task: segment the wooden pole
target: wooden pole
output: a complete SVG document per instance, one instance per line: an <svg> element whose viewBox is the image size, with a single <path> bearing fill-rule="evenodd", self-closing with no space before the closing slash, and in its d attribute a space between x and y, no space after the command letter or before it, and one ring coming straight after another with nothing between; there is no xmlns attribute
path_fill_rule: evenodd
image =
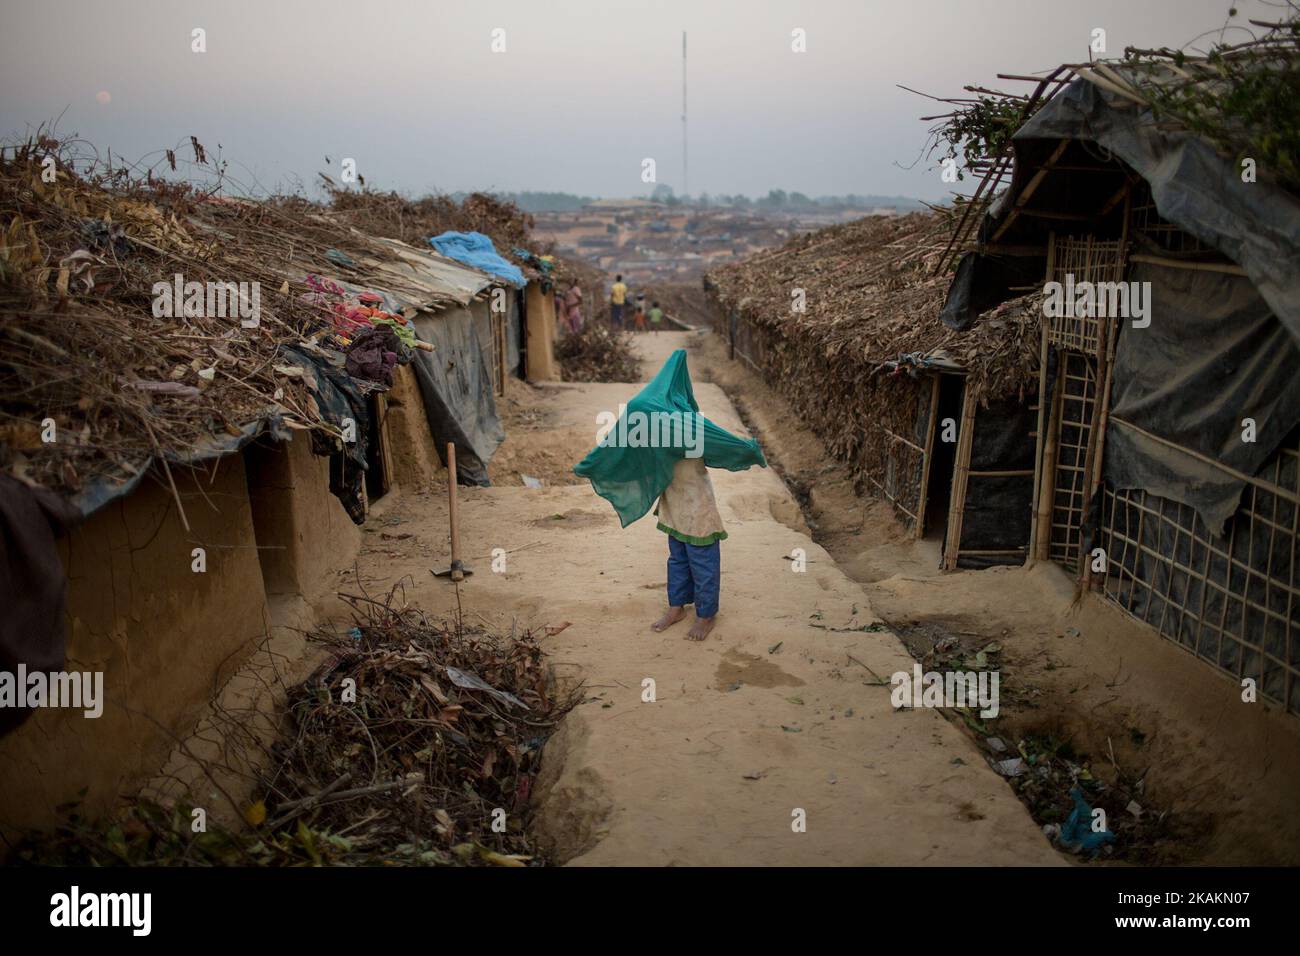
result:
<svg viewBox="0 0 1300 956"><path fill-rule="evenodd" d="M1088 503L1094 498L1100 485L1104 459L1105 433L1109 420L1111 387L1113 375L1115 346L1120 319L1112 319L1103 355L1104 369L1100 385L1101 390L1099 413L1093 427L1095 441L1088 466L1087 479L1084 484L1088 491ZM1092 588L1091 562L1085 560L1081 553L1081 561L1084 565L1083 586L1086 591Z"/></svg>
<svg viewBox="0 0 1300 956"><path fill-rule="evenodd" d="M923 459L918 517L914 536L918 539L924 538L926 512L928 503L928 486L933 448L940 388L940 373L933 373L926 442L923 452Z"/></svg>
<svg viewBox="0 0 1300 956"><path fill-rule="evenodd" d="M1035 537L1031 543L1035 559L1048 560L1050 556L1051 517L1055 492L1055 482L1057 467L1057 435L1064 390L1065 362L1060 361L1050 400L1050 410L1045 427L1045 442L1036 508Z"/></svg>
<svg viewBox="0 0 1300 956"><path fill-rule="evenodd" d="M501 313L499 320L500 366L500 395L505 396L507 378L509 374L508 353L509 338L508 333L508 313Z"/></svg>
<svg viewBox="0 0 1300 956"><path fill-rule="evenodd" d="M954 570L957 565L967 489L976 405L976 400L968 380L963 391L962 421L956 452L956 459L951 493L947 533L944 552L944 570Z"/></svg>
<svg viewBox="0 0 1300 956"><path fill-rule="evenodd" d="M1088 439L1084 453L1084 466L1082 478L1082 511L1078 530L1080 555L1079 579L1086 591L1090 586L1090 563L1083 549L1084 535L1094 484L1094 466L1103 414L1101 408L1104 401L1103 394L1105 383L1109 381L1109 366L1105 358L1106 347L1103 343L1098 356L1100 366L1097 371L1096 382ZM1109 321L1105 335L1107 339L1115 321Z"/></svg>
<svg viewBox="0 0 1300 956"><path fill-rule="evenodd" d="M1140 253L1130 256L1128 261L1158 265L1177 269L1212 272L1238 276L1247 276L1246 271L1240 266L1229 263L1219 263L1186 261Z"/></svg>
<svg viewBox="0 0 1300 956"><path fill-rule="evenodd" d="M462 581L464 576L460 561L460 552L457 491L457 473L454 443L448 441L447 450L447 462L449 490L449 509L451 552L451 577L453 581Z"/></svg>
<svg viewBox="0 0 1300 956"><path fill-rule="evenodd" d="M1054 397L1048 394L1047 381L1047 371L1049 351L1047 338L1048 332L1045 322L1040 328L1040 364L1038 388L1038 404L1035 440L1035 455L1033 488L1034 499L1031 505L1031 518L1030 545L1028 550L1029 564L1038 559L1038 554L1035 545L1040 517L1037 503L1041 495L1041 486L1046 474L1044 464L1047 445L1045 430L1048 426L1048 408Z"/></svg>
<svg viewBox="0 0 1300 956"><path fill-rule="evenodd" d="M1045 429L1047 425L1047 408L1052 399L1047 393L1047 383L1049 348L1048 343L1048 328L1044 317L1040 317L1040 366L1038 380L1038 403L1035 439L1035 454L1033 492L1034 498L1031 504L1031 524L1027 563L1032 564L1038 557L1036 545L1039 517L1038 500L1041 494L1040 485L1044 477ZM1051 232L1048 237L1047 254L1047 281L1052 281L1055 264L1055 233Z"/></svg>
<svg viewBox="0 0 1300 956"><path fill-rule="evenodd" d="M1237 479L1256 486L1287 501L1300 505L1300 494L1266 480L1242 472L1195 450L1181 445L1146 430L1121 418L1111 415L1108 420L1120 426L1143 436L1163 446L1187 455L1198 461L1215 468Z"/></svg>

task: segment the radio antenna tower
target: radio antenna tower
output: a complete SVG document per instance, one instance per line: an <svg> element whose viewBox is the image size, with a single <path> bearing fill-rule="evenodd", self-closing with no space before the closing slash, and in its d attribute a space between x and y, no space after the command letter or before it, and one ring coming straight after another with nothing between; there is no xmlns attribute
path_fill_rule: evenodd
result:
<svg viewBox="0 0 1300 956"><path fill-rule="evenodd" d="M683 164L683 197L689 196L688 157L687 146L687 35L683 30L682 37L682 142Z"/></svg>

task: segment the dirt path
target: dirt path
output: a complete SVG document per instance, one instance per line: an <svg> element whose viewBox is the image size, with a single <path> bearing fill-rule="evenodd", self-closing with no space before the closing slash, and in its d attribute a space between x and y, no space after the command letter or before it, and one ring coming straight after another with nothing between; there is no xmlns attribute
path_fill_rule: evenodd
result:
<svg viewBox="0 0 1300 956"><path fill-rule="evenodd" d="M598 410L615 410L638 386L603 384L524 388L528 427L516 429L494 468L495 487L462 490L462 539L476 572L460 591L465 614L508 626L570 625L546 641L559 676L585 682L588 701L575 709L548 745L539 789L540 829L560 859L582 864L1057 864L1061 862L1005 783L989 769L971 741L934 710L894 711L882 681L913 662L894 634L861 630L876 621L865 595L810 538L795 501L772 469L713 475L729 539L723 544L723 605L713 637L701 645L684 640L685 623L657 636L647 628L664 604L666 540L648 519L621 531L612 510L583 483L526 489L506 467L545 456L576 461L594 440ZM363 586L375 594L408 575L408 595L430 611L455 608L454 586L428 572L446 557L446 519L442 488L399 498L370 528L360 567ZM740 434L745 427L720 389L697 379L695 392L705 415ZM640 339L648 375L689 333L662 333ZM807 573L793 573L787 557L798 547L807 551ZM505 573L492 573L492 550L507 551ZM642 702L646 680L654 681L655 702ZM802 809L807 832L791 827Z"/></svg>

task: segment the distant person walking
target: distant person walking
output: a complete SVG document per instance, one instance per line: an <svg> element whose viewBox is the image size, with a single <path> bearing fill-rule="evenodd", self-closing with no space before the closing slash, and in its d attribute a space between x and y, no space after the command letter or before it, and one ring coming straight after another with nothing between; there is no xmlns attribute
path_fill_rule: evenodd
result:
<svg viewBox="0 0 1300 956"><path fill-rule="evenodd" d="M621 329L623 325L623 315L628 289L621 274L618 274L611 290L610 309L611 323L617 329Z"/></svg>
<svg viewBox="0 0 1300 956"><path fill-rule="evenodd" d="M659 303L655 300L648 314L652 333L658 333L664 315L663 311L660 307Z"/></svg>
<svg viewBox="0 0 1300 956"><path fill-rule="evenodd" d="M644 294L637 294L636 299L635 328L637 332L642 332L646 331L646 321L645 298Z"/></svg>
<svg viewBox="0 0 1300 956"><path fill-rule="evenodd" d="M576 282L571 285L564 298L564 318L567 329L570 334L577 334L582 326L582 292L580 287Z"/></svg>

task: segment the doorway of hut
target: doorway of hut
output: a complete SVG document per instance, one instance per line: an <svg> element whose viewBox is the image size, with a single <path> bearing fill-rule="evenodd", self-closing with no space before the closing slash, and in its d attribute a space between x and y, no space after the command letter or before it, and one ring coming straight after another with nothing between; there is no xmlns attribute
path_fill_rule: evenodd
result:
<svg viewBox="0 0 1300 956"><path fill-rule="evenodd" d="M938 373L937 399L934 410L933 435L930 452L931 459L927 479L927 490L924 520L924 539L942 541L946 535L959 430L964 396L965 379L962 375Z"/></svg>
<svg viewBox="0 0 1300 956"><path fill-rule="evenodd" d="M367 466L365 477L366 502L373 503L386 495L391 488L393 469L387 431L384 427L388 410L387 398L385 393L375 393L369 396L369 415L366 456Z"/></svg>

